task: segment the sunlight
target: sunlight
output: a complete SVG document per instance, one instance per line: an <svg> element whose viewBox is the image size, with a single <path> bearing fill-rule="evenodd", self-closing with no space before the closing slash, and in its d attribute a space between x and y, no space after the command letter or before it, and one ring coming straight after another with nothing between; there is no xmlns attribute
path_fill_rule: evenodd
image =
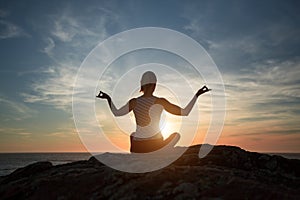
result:
<svg viewBox="0 0 300 200"><path fill-rule="evenodd" d="M172 129L172 124L170 122L166 122L163 126L159 127L161 128L161 132L164 138L167 138L172 132L173 134Z"/></svg>
<svg viewBox="0 0 300 200"><path fill-rule="evenodd" d="M165 112L163 112L160 123L160 126L161 132L165 140L169 135L170 135L175 132L179 132L181 125L181 119L178 119L178 116L175 116L175 117Z"/></svg>

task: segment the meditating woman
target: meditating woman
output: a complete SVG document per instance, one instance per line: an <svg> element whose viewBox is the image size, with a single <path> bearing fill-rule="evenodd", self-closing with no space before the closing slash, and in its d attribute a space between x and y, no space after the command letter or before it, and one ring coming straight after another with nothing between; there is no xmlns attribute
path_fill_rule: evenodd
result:
<svg viewBox="0 0 300 200"><path fill-rule="evenodd" d="M117 110L109 95L101 91L97 97L102 99L106 99L114 116L122 116L129 113L129 112L133 111L135 117L136 123L136 131L130 135L130 152L135 153L147 153L155 151L167 146L173 148L180 138L180 134L176 133L171 134L168 138L164 140L160 130L159 124L161 116L163 110L175 115L186 116L190 113L198 97L202 94L211 91L204 85L193 97L186 107L182 108L169 102L169 101L164 98L157 97L153 95L156 85L157 79L155 73L148 71L143 74L141 81L141 91L144 94L137 98L133 98L127 102L127 104Z"/></svg>

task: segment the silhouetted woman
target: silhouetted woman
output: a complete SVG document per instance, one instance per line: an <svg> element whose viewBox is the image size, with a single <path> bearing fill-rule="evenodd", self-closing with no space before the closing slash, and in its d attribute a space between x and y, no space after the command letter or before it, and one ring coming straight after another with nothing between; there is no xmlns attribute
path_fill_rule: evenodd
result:
<svg viewBox="0 0 300 200"><path fill-rule="evenodd" d="M171 103L166 99L154 96L153 93L155 89L157 80L155 75L152 71L148 71L143 74L141 81L141 91L144 94L137 98L133 98L125 105L119 109L116 108L109 95L101 91L97 97L99 98L106 99L114 116L121 116L127 114L131 111L134 113L136 121L137 127L135 132L131 134L130 139L130 152L139 153L146 153L158 150L166 146L174 147L178 141L180 137L179 133L174 133L169 136L165 141L163 138L160 129L159 124L161 116L163 110L175 115L187 116L192 109L198 97L202 94L211 90L204 86L196 93L188 104L185 108L181 108L178 106Z"/></svg>

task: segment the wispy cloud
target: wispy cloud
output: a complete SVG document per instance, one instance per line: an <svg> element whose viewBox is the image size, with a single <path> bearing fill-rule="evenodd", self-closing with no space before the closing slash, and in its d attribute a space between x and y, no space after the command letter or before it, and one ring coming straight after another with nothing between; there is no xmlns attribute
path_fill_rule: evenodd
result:
<svg viewBox="0 0 300 200"><path fill-rule="evenodd" d="M22 28L11 22L4 20L0 20L0 39L5 39L19 37L28 37L29 35L29 34L25 32Z"/></svg>
<svg viewBox="0 0 300 200"><path fill-rule="evenodd" d="M237 101L242 98L247 99L256 103L270 103L270 105L274 105L281 101L283 102L295 100L300 97L300 88L299 84L300 80L300 61L295 61L277 62L271 60L265 63L257 64L250 70L245 69L244 72L237 75L233 74L234 75L228 74L224 76L228 84L227 90L231 98Z"/></svg>
<svg viewBox="0 0 300 200"><path fill-rule="evenodd" d="M299 91L300 75L299 48L300 40L298 36L300 31L296 16L286 15L284 9L278 9L276 14L263 12L268 5L263 3L260 8L255 10L256 14L249 18L246 17L248 12L252 12L251 7L256 7L255 3L239 3L231 4L223 3L207 2L203 4L191 5L187 5L183 17L189 20L184 29L203 45L212 57L219 67L224 80L227 97L227 115L226 125L238 131L239 135L248 133L265 134L277 133L278 134L297 133L300 128L297 122L299 115L300 95ZM283 2L274 7L280 6L288 10L292 9L290 5ZM243 133L239 133L242 126ZM265 127L273 127L268 129Z"/></svg>
<svg viewBox="0 0 300 200"><path fill-rule="evenodd" d="M25 102L46 104L62 110L70 111L72 98L73 86L79 66L85 57L93 47L108 36L107 30L107 26L115 23L119 23L117 15L113 12L110 12L109 9L101 8L100 12L96 16L90 15L89 17L78 14L68 8L64 8L56 15L48 17L52 23L48 24L49 34L45 39L46 45L42 50L42 52L46 53L53 62L55 64L40 72L40 79L35 80L31 86L32 92L27 92L22 94ZM100 11L96 8L89 7L87 8L91 12Z"/></svg>
<svg viewBox="0 0 300 200"><path fill-rule="evenodd" d="M226 90L228 95L227 100L227 106L233 110L228 113L227 120L228 124L233 124L233 126L246 126L249 128L243 133L269 134L274 133L278 134L281 130L281 134L295 133L299 133L300 127L297 122L299 117L300 111L299 107L300 103L300 88L299 84L300 70L300 61L281 62L269 61L263 64L256 65L253 70L245 70L245 72L238 75L234 74L228 74L224 76L224 80L227 85ZM271 127L268 129L264 128L266 127Z"/></svg>
<svg viewBox="0 0 300 200"><path fill-rule="evenodd" d="M26 132L20 132L16 134L18 134L24 136L28 136L32 135L32 133Z"/></svg>
<svg viewBox="0 0 300 200"><path fill-rule="evenodd" d="M68 8L64 8L61 12L54 16L49 16L53 22L50 26L52 31L51 30L51 35L56 39L62 42L69 42L69 45L80 45L82 46L87 44L91 45L89 40L94 39L100 41L107 37L108 34L106 28L107 25L110 24L118 23L119 18L117 14L104 7L100 9L96 7L88 7L84 9L91 13L97 13L97 15L90 14L88 17L84 15L79 15L72 10Z"/></svg>
<svg viewBox="0 0 300 200"><path fill-rule="evenodd" d="M31 85L32 89L32 93L23 93L24 101L30 103L39 103L51 105L57 108L65 110L69 110L71 106L72 95L73 89L73 85L76 75L77 69L69 65L58 67L49 67L47 71L42 74L42 78Z"/></svg>
<svg viewBox="0 0 300 200"><path fill-rule="evenodd" d="M54 56L53 55L53 50L55 47L55 43L53 39L49 37L44 40L47 42L47 45L48 46L44 47L45 48L41 51L45 53L50 57Z"/></svg>
<svg viewBox="0 0 300 200"><path fill-rule="evenodd" d="M64 42L70 42L77 33L78 31L76 30L80 30L77 22L74 18L63 16L61 18L55 21L54 22L54 30L52 31L52 35Z"/></svg>
<svg viewBox="0 0 300 200"><path fill-rule="evenodd" d="M25 119L31 117L35 114L36 114L36 111L30 108L26 105L24 103L9 99L1 95L0 97L1 107L0 105L2 111L1 113L1 117L4 121L11 120L15 121L16 120L20 120Z"/></svg>
<svg viewBox="0 0 300 200"><path fill-rule="evenodd" d="M29 37L30 35L22 28L18 25L14 23L7 19L11 13L7 10L0 9L0 39L4 39L20 37Z"/></svg>
<svg viewBox="0 0 300 200"><path fill-rule="evenodd" d="M239 69L253 67L253 62L259 62L276 58L282 61L298 56L300 40L298 36L300 33L299 22L299 16L286 15L287 10L294 10L288 2L282 2L274 5L275 8L282 7L274 13L264 12L269 6L267 2L260 4L258 10L255 2L234 2L220 3L209 1L202 4L192 4L186 5L183 16L188 22L184 29L202 44L218 64L223 67L226 71L239 72ZM255 15L253 15L252 11L255 11ZM249 15L253 17L245 17Z"/></svg>
<svg viewBox="0 0 300 200"><path fill-rule="evenodd" d="M72 128L61 128L53 132L47 134L46 136L53 137L60 137L65 138L70 137L74 137L75 133L76 135L77 133L76 129Z"/></svg>
<svg viewBox="0 0 300 200"><path fill-rule="evenodd" d="M24 129L16 128L5 128L1 127L0 129L0 133L15 132L13 133L18 132L24 131Z"/></svg>
<svg viewBox="0 0 300 200"><path fill-rule="evenodd" d="M25 130L26 129L19 128L3 127L1 128L0 129L0 135L13 135L11 134L18 136L26 137L30 137L32 134L32 133Z"/></svg>
<svg viewBox="0 0 300 200"><path fill-rule="evenodd" d="M73 14L66 12L68 13L65 13L61 16L55 18L53 24L53 31L50 33L59 40L63 42L70 42L76 37L84 37L84 36L88 37L95 36L99 37L99 32L92 30L88 28L86 23L85 25L83 21L73 16ZM102 17L101 19L96 22L95 21L95 25L98 25L99 22L101 27L102 26L106 23L106 19ZM106 36L106 32L102 32L100 36L104 37Z"/></svg>

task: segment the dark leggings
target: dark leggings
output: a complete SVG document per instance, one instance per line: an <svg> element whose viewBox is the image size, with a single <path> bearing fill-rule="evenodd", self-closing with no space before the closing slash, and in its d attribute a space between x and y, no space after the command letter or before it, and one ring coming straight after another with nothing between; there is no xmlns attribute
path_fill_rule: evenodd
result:
<svg viewBox="0 0 300 200"><path fill-rule="evenodd" d="M177 133L173 133L165 140L163 140L163 138L158 139L140 140L134 140L132 135L131 137L130 135L130 152L135 153L147 153L155 151L160 149L165 146L171 142L175 144L172 145L175 145L179 139L179 134Z"/></svg>

